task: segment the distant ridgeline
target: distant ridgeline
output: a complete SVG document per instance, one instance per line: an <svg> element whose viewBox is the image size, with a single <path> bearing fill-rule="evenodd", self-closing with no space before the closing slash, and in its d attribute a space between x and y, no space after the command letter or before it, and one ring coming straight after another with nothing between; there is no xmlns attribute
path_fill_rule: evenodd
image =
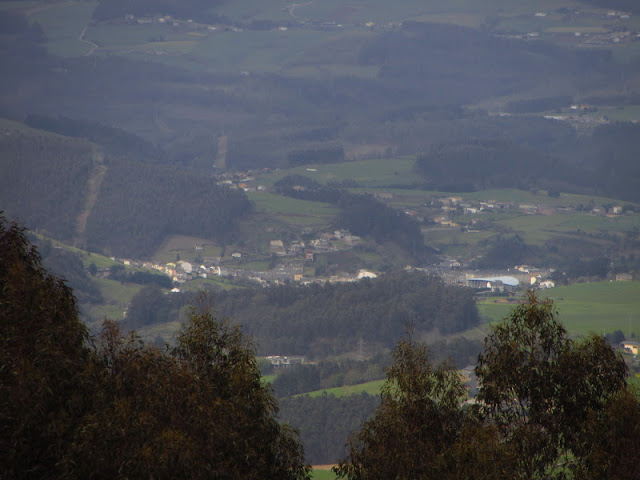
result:
<svg viewBox="0 0 640 480"><path fill-rule="evenodd" d="M7 131L0 139L0 206L9 216L18 218L31 229L40 230L58 239L83 246L91 250L122 256L143 258L151 254L167 235L180 234L199 236L224 241L233 235L235 221L250 210L251 206L244 193L216 185L216 181L201 174L160 165L145 163L103 153L103 148L84 139L65 137L33 130L16 128Z"/></svg>

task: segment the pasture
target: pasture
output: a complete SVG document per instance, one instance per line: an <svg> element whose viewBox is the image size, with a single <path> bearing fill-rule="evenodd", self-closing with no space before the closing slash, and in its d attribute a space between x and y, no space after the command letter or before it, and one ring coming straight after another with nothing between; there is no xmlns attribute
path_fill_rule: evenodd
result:
<svg viewBox="0 0 640 480"><path fill-rule="evenodd" d="M338 477L331 471L331 466L313 466L312 475L312 480L334 480Z"/></svg>
<svg viewBox="0 0 640 480"><path fill-rule="evenodd" d="M333 219L338 212L338 208L326 203L295 199L291 198L264 192L248 192L247 195L250 200L255 202L257 212L263 214L290 225L315 226L321 227L330 225Z"/></svg>
<svg viewBox="0 0 640 480"><path fill-rule="evenodd" d="M270 187L277 181L290 174L294 174L306 176L321 183L326 183L331 181L340 182L344 180L353 180L362 187L382 187L390 185L412 185L416 182L417 178L413 171L413 166L416 158L410 157L385 158L352 161L319 165L308 165L280 170L276 172L260 176L258 181Z"/></svg>
<svg viewBox="0 0 640 480"><path fill-rule="evenodd" d="M578 336L585 335L591 332L602 334L620 330L629 338L632 334L640 335L640 282L593 282L577 284L541 291L540 295L553 300L559 315L559 319L572 336ZM501 321L512 311L513 305L502 303L500 299L486 299L478 303L478 307L482 315L494 322Z"/></svg>
<svg viewBox="0 0 640 480"><path fill-rule="evenodd" d="M310 392L300 395L308 395L312 397L316 397L324 395L333 395L337 397L340 397L365 393L371 395L379 395L382 387L387 380L376 380L370 382L354 385L349 385Z"/></svg>
<svg viewBox="0 0 640 480"><path fill-rule="evenodd" d="M572 233L606 233L635 231L640 228L640 214L611 217L599 216L577 212L570 214L544 215L523 215L496 221L497 225L507 230L520 235L528 244L541 245L554 236Z"/></svg>
<svg viewBox="0 0 640 480"><path fill-rule="evenodd" d="M179 258L183 261L194 262L197 258L212 257L219 257L223 249L211 241L203 238L180 235L173 235L166 238L165 240L156 251L152 257L152 261L156 263L163 264L174 262Z"/></svg>

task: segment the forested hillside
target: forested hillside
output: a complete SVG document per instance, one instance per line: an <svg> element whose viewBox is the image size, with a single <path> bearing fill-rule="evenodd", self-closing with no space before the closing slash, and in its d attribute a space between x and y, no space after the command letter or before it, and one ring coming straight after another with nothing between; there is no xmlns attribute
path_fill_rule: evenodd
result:
<svg viewBox="0 0 640 480"><path fill-rule="evenodd" d="M75 233L77 219L82 210L87 192L87 183L94 167L92 159L93 146L87 141L10 128L4 131L0 139L0 206L6 213L18 218L33 229L39 229L61 239L72 240Z"/></svg>
<svg viewBox="0 0 640 480"><path fill-rule="evenodd" d="M469 288L445 285L441 278L418 272L396 271L374 279L365 279L352 283L298 285L294 284L256 289L239 289L216 292L216 308L220 315L230 317L243 326L244 330L258 342L258 353L265 355L302 355L312 358L321 358L356 351L361 340L370 355L391 346L409 328L414 328L419 333L427 333L436 330L444 334L460 332L477 325L479 318L473 297L474 292ZM149 287L134 297L127 321L129 325L138 328L177 319L177 310L185 300L179 300L180 295L164 296L152 293L153 287ZM167 315L172 309L175 315Z"/></svg>
<svg viewBox="0 0 640 480"><path fill-rule="evenodd" d="M31 118L32 123L83 138L71 138L30 129L10 122L0 140L0 205L7 214L18 218L34 230L40 230L55 238L114 255L142 258L150 256L167 235L178 233L206 237L224 243L233 237L235 223L252 209L243 192L216 185L214 177L142 161L137 158L152 156L153 148L144 142L116 129L62 119ZM105 142L106 147L87 141L84 137Z"/></svg>
<svg viewBox="0 0 640 480"><path fill-rule="evenodd" d="M168 234L181 234L199 236L216 240L222 243L233 238L235 222L252 208L243 192L216 185L215 179L179 169L135 162L124 159L116 159L108 163L108 171L103 182L95 207L87 223L87 244L90 249L116 253L120 255L139 258L149 256Z"/></svg>

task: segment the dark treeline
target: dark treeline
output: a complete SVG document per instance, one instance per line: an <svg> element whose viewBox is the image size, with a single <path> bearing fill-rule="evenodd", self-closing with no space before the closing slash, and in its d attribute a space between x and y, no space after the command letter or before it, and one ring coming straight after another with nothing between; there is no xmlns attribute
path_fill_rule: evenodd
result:
<svg viewBox="0 0 640 480"><path fill-rule="evenodd" d="M316 363L295 364L288 368L273 368L278 373L272 384L275 394L279 397L287 397L324 389L363 383L384 378L384 368L390 364L390 356L383 354L379 354L368 360L348 360L331 361L327 360Z"/></svg>
<svg viewBox="0 0 640 480"><path fill-rule="evenodd" d="M313 465L334 463L346 455L346 443L349 435L359 429L364 421L368 419L380 402L380 397L364 394L339 397L332 395L323 395L316 397L304 396L280 399L280 418L300 431L301 440L305 447L305 459Z"/></svg>
<svg viewBox="0 0 640 480"><path fill-rule="evenodd" d="M512 187L527 189L531 186L540 185L544 179L563 178L561 167L555 159L542 152L520 146L508 141L496 140L479 140L471 142L450 143L432 147L430 151L418 157L416 163L416 169L426 180L432 188L448 191L469 191L505 187Z"/></svg>
<svg viewBox="0 0 640 480"><path fill-rule="evenodd" d="M634 156L640 147L640 128L637 124L618 122L596 127L591 137L576 139L575 133L567 135L562 132L567 126L553 120L545 126L543 120L532 121L529 125L532 129L527 141L492 139L488 136L483 140L444 143L432 146L429 151L419 156L416 162L416 170L431 187L449 191L459 191L499 187L512 187L524 189L540 188L544 189L598 194L629 201L640 201L640 195L635 187L640 179L640 170ZM554 126L559 130L554 134L547 129ZM526 120L521 119L516 122L523 126L527 124Z"/></svg>
<svg viewBox="0 0 640 480"><path fill-rule="evenodd" d="M377 243L393 242L413 258L423 261L427 259L432 252L425 244L419 225L410 217L367 194L353 194L344 189L345 185L323 185L310 178L300 175L288 175L274 184L275 190L281 194L300 199L325 202L337 205L341 210L335 221L335 227L345 229L356 235L371 238Z"/></svg>
<svg viewBox="0 0 640 480"><path fill-rule="evenodd" d="M151 144L142 138L127 132L121 129L83 120L73 119L60 116L55 117L51 116L30 114L26 118L24 123L31 127L60 134L69 137L84 138L102 146L112 154L117 155L135 155L140 158L156 161L162 159L162 153Z"/></svg>
<svg viewBox="0 0 640 480"><path fill-rule="evenodd" d="M47 40L46 39L42 26L37 22L30 23L26 16L19 13L8 11L0 11L0 31L4 35L16 35L20 37L22 41L37 43L41 43Z"/></svg>
<svg viewBox="0 0 640 480"><path fill-rule="evenodd" d="M499 268L504 269L511 268L515 265L530 264L540 264L555 265L556 269L552 276L553 280L559 283L565 284L570 281L597 280L607 279L611 274L630 271L639 268L635 258L604 257L598 238L589 239L582 235L576 233L573 237L566 236L539 246L525 243L520 235L499 235L483 240L482 245L487 248L485 255L472 263L474 268L485 269Z"/></svg>
<svg viewBox="0 0 640 480"><path fill-rule="evenodd" d="M326 360L315 363L294 364L289 368L272 368L271 373L275 372L277 375L272 384L275 394L279 397L286 397L326 389L369 382L384 378L384 370L390 365L390 357L385 353L380 353L366 360ZM463 368L475 363L478 355L482 350L482 342L478 340L469 340L462 337L448 340L443 339L429 344L431 355L435 362L445 362L458 368Z"/></svg>
<svg viewBox="0 0 640 480"><path fill-rule="evenodd" d="M562 95L564 96L559 96L539 98L516 100L508 102L506 106L506 111L513 113L526 113L541 112L559 109L567 107L572 103L572 96Z"/></svg>
<svg viewBox="0 0 640 480"><path fill-rule="evenodd" d="M196 297L192 294L165 294L158 284L151 284L143 287L132 299L128 307L126 316L123 322L123 327L129 330L138 330L146 326L154 324L159 324L171 321L182 320L180 313L184 307L190 304ZM171 339L163 339L164 342Z"/></svg>
<svg viewBox="0 0 640 480"><path fill-rule="evenodd" d="M356 283L300 286L290 285L258 290L220 292L216 298L220 313L233 318L244 326L248 334L257 339L260 354L294 354L312 357L325 357L356 350L361 339L368 351L374 352L383 347L390 347L402 334L408 325L414 325L417 332L427 332L436 329L443 333L459 332L477 324L479 318L471 289L444 285L441 279L420 273L394 272L375 279L364 280Z"/></svg>
<svg viewBox="0 0 640 480"><path fill-rule="evenodd" d="M349 283L301 286L293 284L259 289L242 289L216 292L216 307L221 315L230 317L242 325L246 332L257 340L260 355L302 355L313 358L321 358L359 350L360 341L367 353L374 353L391 347L408 326L413 325L417 332L424 333L434 330L447 334L462 331L475 325L480 321L471 289L445 285L440 278L417 272L411 273L400 271L389 273L378 278ZM190 294L161 295L158 286L147 286L133 298L127 316L127 322L133 329L152 324L178 320L179 307L190 301ZM469 344L454 347L461 351L474 350Z"/></svg>
<svg viewBox="0 0 640 480"><path fill-rule="evenodd" d="M139 271L129 272L124 265L117 264L110 267L109 272L109 279L118 281L122 283L132 283L144 285L152 284L166 289L170 289L172 285L172 279L166 275L144 271Z"/></svg>

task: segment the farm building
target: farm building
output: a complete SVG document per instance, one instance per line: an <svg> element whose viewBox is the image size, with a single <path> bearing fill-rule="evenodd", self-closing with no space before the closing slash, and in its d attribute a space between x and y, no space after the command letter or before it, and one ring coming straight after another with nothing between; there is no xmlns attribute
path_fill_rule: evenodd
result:
<svg viewBox="0 0 640 480"><path fill-rule="evenodd" d="M474 278L467 279L467 286L480 290L489 290L493 292L501 292L513 290L519 286L519 282L516 278L509 276L496 276L498 277Z"/></svg>
<svg viewBox="0 0 640 480"><path fill-rule="evenodd" d="M628 341L626 340L620 343L620 347L626 352L630 353L634 355L638 355L640 352L640 342L636 341Z"/></svg>

